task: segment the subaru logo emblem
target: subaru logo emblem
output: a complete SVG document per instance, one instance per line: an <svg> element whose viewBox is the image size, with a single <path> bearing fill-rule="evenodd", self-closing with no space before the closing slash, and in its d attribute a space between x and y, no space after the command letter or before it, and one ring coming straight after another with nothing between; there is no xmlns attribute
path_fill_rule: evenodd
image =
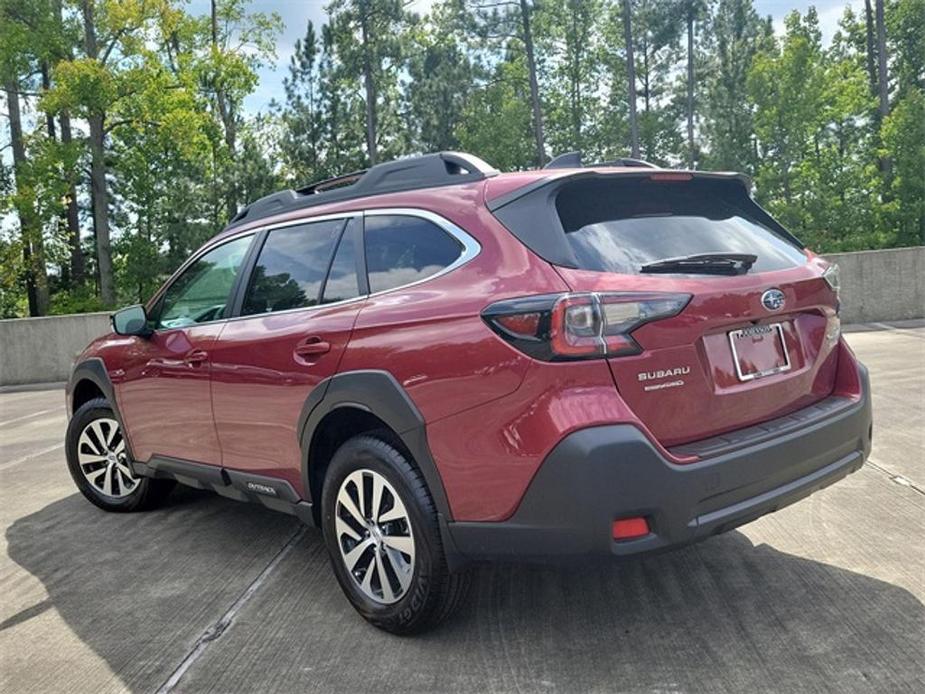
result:
<svg viewBox="0 0 925 694"><path fill-rule="evenodd" d="M772 312L781 310L785 303L785 295L781 290L774 288L764 292L761 297L761 303L767 310Z"/></svg>

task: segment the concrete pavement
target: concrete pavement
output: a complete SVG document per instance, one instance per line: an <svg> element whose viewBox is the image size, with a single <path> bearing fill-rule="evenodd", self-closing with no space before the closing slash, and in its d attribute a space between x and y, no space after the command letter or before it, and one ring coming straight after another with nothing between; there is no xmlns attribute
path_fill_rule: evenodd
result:
<svg viewBox="0 0 925 694"><path fill-rule="evenodd" d="M61 443L65 421L61 391L0 392L0 518L3 552L0 562L0 690L5 692L214 691L473 692L700 691L922 691L925 687L925 327L921 322L851 331L847 339L870 368L874 387L875 430L872 460L857 473L802 502L725 535L673 553L620 564L583 564L575 567L493 566L477 570L472 592L457 617L436 632L412 639L394 638L367 626L349 607L332 575L318 530L305 529L289 517L192 490L177 489L165 508L145 514L105 514L78 495L65 468Z"/></svg>

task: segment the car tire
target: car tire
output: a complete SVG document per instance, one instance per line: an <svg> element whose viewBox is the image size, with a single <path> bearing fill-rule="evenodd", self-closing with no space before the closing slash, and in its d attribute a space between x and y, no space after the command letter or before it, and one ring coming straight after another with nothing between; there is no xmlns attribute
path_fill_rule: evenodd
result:
<svg viewBox="0 0 925 694"><path fill-rule="evenodd" d="M116 512L130 512L150 509L160 504L174 486L174 481L153 479L135 475L131 469L121 425L107 400L99 398L86 402L77 409L68 424L65 445L66 458L70 474L79 490L90 502L107 511Z"/></svg>
<svg viewBox="0 0 925 694"><path fill-rule="evenodd" d="M450 572L442 544L437 512L422 474L387 433L381 436L361 435L348 440L334 454L325 477L322 494L322 529L335 574L351 605L372 625L394 634L403 635L421 632L437 625L451 614L462 600L469 583L469 574L462 572Z"/></svg>

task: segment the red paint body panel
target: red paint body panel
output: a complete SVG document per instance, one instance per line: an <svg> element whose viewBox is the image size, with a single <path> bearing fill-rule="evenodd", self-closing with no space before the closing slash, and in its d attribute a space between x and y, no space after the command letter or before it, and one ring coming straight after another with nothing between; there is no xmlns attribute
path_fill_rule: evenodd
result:
<svg viewBox="0 0 925 694"><path fill-rule="evenodd" d="M197 350L209 354L222 327L222 323L209 323L182 329L175 329L156 333L149 338L120 338L126 341L116 363L106 362L111 371L116 364L125 375L114 385L122 416L136 459L146 461L154 454L216 465L221 465L221 451L215 429L211 403L209 359L195 365L184 361Z"/></svg>
<svg viewBox="0 0 925 694"><path fill-rule="evenodd" d="M644 350L640 355L608 359L621 396L664 446L670 446L720 434L794 411L830 395L834 384L836 362L832 344L824 343L828 317L834 316L835 294L821 277L825 262L813 259L801 267L775 272L730 277L686 278L607 274L558 268L560 273L572 289L591 291L655 291L691 293L693 298L679 315L642 326L632 334ZM753 325L782 323L792 367L789 371L742 383L737 376L727 333ZM786 311L771 314L760 305L761 294L770 287L780 288L786 296ZM679 368L691 370L679 377L640 380L640 376ZM656 389L651 387L683 381L683 385Z"/></svg>
<svg viewBox="0 0 925 694"><path fill-rule="evenodd" d="M212 349L212 396L217 430L223 454L223 464L226 468L285 478L298 492L302 493L301 462L298 422L302 406L311 391L321 381L335 374L363 302L359 300L330 307L318 307L235 319L227 322ZM295 353L297 345L312 337L322 340L331 347L327 352L305 358Z"/></svg>
<svg viewBox="0 0 925 694"><path fill-rule="evenodd" d="M369 297L361 312L339 371L385 367L404 388L428 423L511 393L518 388L531 360L498 339L479 316L482 310L495 300L531 293L565 292L566 286L549 265L538 259L505 231L478 202L480 197L473 192L464 206L431 200L430 209L469 232L481 244L481 253L461 268L423 283Z"/></svg>

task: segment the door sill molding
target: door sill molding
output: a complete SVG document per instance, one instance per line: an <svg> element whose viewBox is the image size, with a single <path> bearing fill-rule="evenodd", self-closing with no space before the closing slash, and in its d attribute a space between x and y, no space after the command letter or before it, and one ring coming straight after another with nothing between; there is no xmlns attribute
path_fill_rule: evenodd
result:
<svg viewBox="0 0 925 694"><path fill-rule="evenodd" d="M145 463L132 460L131 465L134 474L155 479L170 479L189 487L213 491L225 497L244 502L259 503L272 510L295 516L311 527L315 525L311 503L301 499L289 482L278 478L223 468L165 456L154 455Z"/></svg>

